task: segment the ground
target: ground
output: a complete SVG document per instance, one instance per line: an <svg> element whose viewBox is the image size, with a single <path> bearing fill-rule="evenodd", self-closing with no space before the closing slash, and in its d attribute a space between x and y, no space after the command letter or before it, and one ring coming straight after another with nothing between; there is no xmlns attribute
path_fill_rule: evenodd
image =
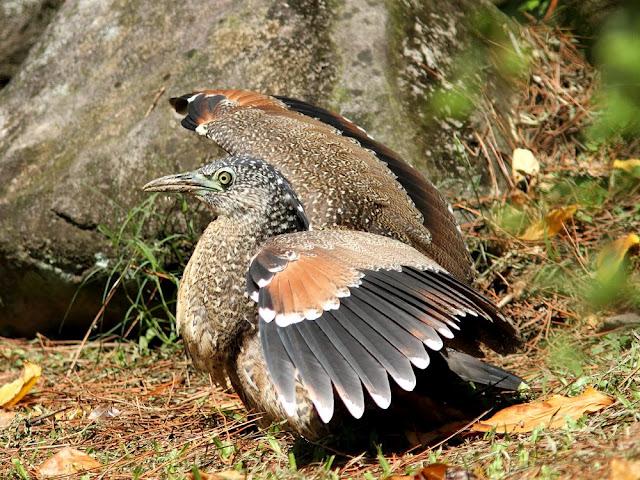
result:
<svg viewBox="0 0 640 480"><path fill-rule="evenodd" d="M640 457L640 318L629 315L621 319L614 314L638 310L639 265L633 250L616 278L616 290L626 292L622 298L616 292L602 301L587 294L598 283L598 253L640 224L640 196L638 184L630 183L623 197L608 189L597 206L582 206L558 235L541 242L524 242L503 230L511 227L514 213L504 214L513 201L489 199L485 213L465 225L481 271L478 286L504 304L504 311L517 323L526 342L520 353L492 360L524 377L530 387L522 401L558 393L574 396L590 385L616 399L612 406L555 430L540 428L526 434L510 435L461 432L439 444L415 448L405 454L351 457L317 447L314 460L307 445L305 458L296 457L293 437L274 426L268 430L258 429L235 395L213 387L206 376L192 370L177 341L152 349L141 343L113 341L54 342L42 337L31 341L0 339L1 384L15 377L25 359L43 366L43 378L33 391L16 406L11 423L0 430L0 470L2 478L33 478L35 470L46 458L67 445L86 451L104 465L96 478L183 478L194 466L209 472L237 470L255 478L334 478L370 476L374 478L413 472L426 463L436 461L461 466L487 478L607 478L611 459ZM609 172L605 178L590 177L589 193L599 185L622 181L623 172ZM580 195L575 175L564 173L559 177L551 173L546 180L562 186L570 179ZM464 204L465 209L478 211L478 205Z"/></svg>
<svg viewBox="0 0 640 480"><path fill-rule="evenodd" d="M40 364L44 375L32 391L0 420L0 478L33 479L40 464L63 447L72 446L93 456L102 465L85 478L184 478L193 472L226 472L219 478L382 478L413 473L432 461L462 467L480 478L639 478L612 475L612 462L640 459L640 264L633 234L640 233L640 172L628 163L613 162L630 158L629 145L584 145L581 135L590 118L588 103L595 80L568 40L563 37L548 58L537 57L542 64L528 84L530 95L520 103L522 123L512 126L514 147L528 148L540 162L542 172L526 174L524 180L512 176L509 159L495 153L506 149L491 143L491 132L480 132L474 143L460 140L462 158L468 149L479 148L486 153L491 175L506 169L511 183L488 194L457 200L456 207L467 216L463 228L473 253L479 275L476 286L500 304L519 329L525 342L520 352L505 357L491 356L491 361L522 376L529 386L521 402L561 394L574 397L590 385L614 399L612 406L567 423L560 429L536 428L531 432L507 435L494 432L481 434L462 429L436 443L393 454L384 451L354 456L299 442L276 426L262 430L255 425L255 414L246 413L235 394L213 387L206 376L194 371L185 357L179 340L123 342L114 337L86 342L55 342L42 337L31 341L0 339L0 386L16 377L26 360Z"/></svg>

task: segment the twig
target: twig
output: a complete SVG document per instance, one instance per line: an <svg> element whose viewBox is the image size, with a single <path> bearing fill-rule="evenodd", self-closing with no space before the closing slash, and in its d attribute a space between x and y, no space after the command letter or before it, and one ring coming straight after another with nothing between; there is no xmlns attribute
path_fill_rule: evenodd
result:
<svg viewBox="0 0 640 480"><path fill-rule="evenodd" d="M76 351L74 357L70 366L66 373L66 377L68 377L74 369L81 353L92 331L95 327L99 318L102 316L106 308L129 268L131 264L130 262L124 271L114 283L101 307L95 316Z"/></svg>
<svg viewBox="0 0 640 480"><path fill-rule="evenodd" d="M162 86L157 92L154 98L152 103L148 108L143 118L147 118L157 105L160 98L166 90L166 86Z"/></svg>
<svg viewBox="0 0 640 480"><path fill-rule="evenodd" d="M548 21L552 16L556 9L558 4L558 0L551 0L548 8L543 18L543 21Z"/></svg>

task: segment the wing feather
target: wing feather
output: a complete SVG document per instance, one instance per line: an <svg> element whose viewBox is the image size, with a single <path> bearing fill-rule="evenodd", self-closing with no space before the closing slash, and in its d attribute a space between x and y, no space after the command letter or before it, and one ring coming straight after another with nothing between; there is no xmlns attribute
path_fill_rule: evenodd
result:
<svg viewBox="0 0 640 480"><path fill-rule="evenodd" d="M352 296L345 298L343 302L373 329L378 332L386 338L417 367L422 369L427 367L430 360L428 355L419 339L413 336L376 308L377 307L383 310L387 307L382 301L364 290L358 288L352 290Z"/></svg>
<svg viewBox="0 0 640 480"><path fill-rule="evenodd" d="M281 340L285 348L293 362L302 381L312 401L320 415L323 421L327 422L332 418L334 407L334 402L333 391L331 385L331 379L312 351L311 351L298 330L289 328L283 329L271 324L268 328L277 329Z"/></svg>
<svg viewBox="0 0 640 480"><path fill-rule="evenodd" d="M417 381L409 360L384 337L370 326L356 314L350 310L349 305L344 305L339 310L331 311L332 315L344 329L348 331L373 357L377 359L398 385L405 390L409 391L414 389Z"/></svg>
<svg viewBox="0 0 640 480"><path fill-rule="evenodd" d="M426 347L433 351L440 350L455 336L457 345L472 351L483 337L499 346L506 341L518 342L491 302L454 278L434 262L407 245L391 239L363 232L341 231L308 231L274 237L267 242L249 265L248 290L258 288L260 328L265 330L263 342L276 342L275 346L263 345L269 371L274 377L278 392L284 392L283 404L291 405L291 380L286 381L282 375L298 375L322 419L327 423L333 415L333 388L354 417L360 417L364 410L364 389L380 407L386 408L390 402L389 375L402 389L411 390L417 385L413 366L426 369L431 361ZM476 365L468 359L463 366ZM471 366L464 371L470 379ZM276 367L284 371L273 372Z"/></svg>
<svg viewBox="0 0 640 480"><path fill-rule="evenodd" d="M340 397L351 414L356 418L360 418L364 411L364 398L360 379L354 370L326 336L315 322L303 321L289 327L298 331L330 377Z"/></svg>
<svg viewBox="0 0 640 480"><path fill-rule="evenodd" d="M261 321L259 330L262 347L267 366L274 384L275 388L279 395L280 400L286 412L290 415L294 415L296 403L295 396L295 369L290 357L281 340L275 324L271 324Z"/></svg>
<svg viewBox="0 0 640 480"><path fill-rule="evenodd" d="M391 392L387 372L377 360L355 339L351 335L335 318L329 311L324 316L316 320L316 323L335 346L342 354L356 372L366 389L377 404L382 408L387 408L391 400Z"/></svg>

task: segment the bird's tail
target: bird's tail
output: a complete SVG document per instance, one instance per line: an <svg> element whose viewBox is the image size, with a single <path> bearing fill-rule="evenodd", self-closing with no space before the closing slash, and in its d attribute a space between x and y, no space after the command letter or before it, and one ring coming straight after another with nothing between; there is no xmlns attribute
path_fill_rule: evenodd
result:
<svg viewBox="0 0 640 480"><path fill-rule="evenodd" d="M498 388L506 390L516 390L525 383L522 379L498 367L484 362L477 358L462 352L447 347L446 352L441 353L450 370L457 374L461 378L466 381Z"/></svg>

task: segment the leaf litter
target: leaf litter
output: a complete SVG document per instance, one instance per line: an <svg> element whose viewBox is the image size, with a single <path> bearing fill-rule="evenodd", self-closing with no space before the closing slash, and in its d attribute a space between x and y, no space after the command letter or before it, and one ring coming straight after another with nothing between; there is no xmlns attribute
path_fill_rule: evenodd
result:
<svg viewBox="0 0 640 480"><path fill-rule="evenodd" d="M501 410L488 419L477 422L471 426L471 431L482 432L496 431L498 433L524 433L531 432L538 427L551 428L560 428L566 425L567 418L576 420L586 413L594 413L613 404L614 400L610 397L598 391L592 387L588 387L582 394L574 397L568 397L560 395L554 395L547 399L523 404L512 405Z"/></svg>
<svg viewBox="0 0 640 480"><path fill-rule="evenodd" d="M18 403L30 392L41 376L42 372L41 367L35 363L25 362L21 376L17 379L0 387L0 408L9 409Z"/></svg>

